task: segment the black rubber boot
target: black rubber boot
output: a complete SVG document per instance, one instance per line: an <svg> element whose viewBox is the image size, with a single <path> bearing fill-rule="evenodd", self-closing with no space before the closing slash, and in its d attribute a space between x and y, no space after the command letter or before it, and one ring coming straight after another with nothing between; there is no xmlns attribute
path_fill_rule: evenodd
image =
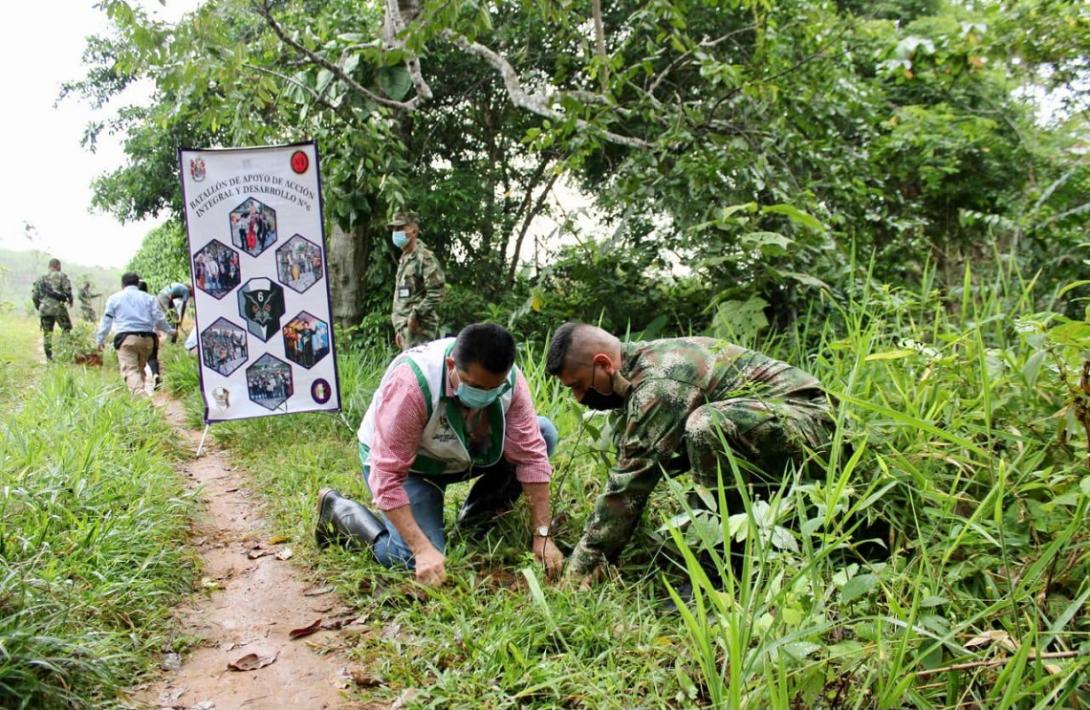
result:
<svg viewBox="0 0 1090 710"><path fill-rule="evenodd" d="M334 542L353 549L361 549L370 546L380 537L388 532L383 521L363 505L342 496L336 490L327 488L320 492L318 500L318 520L315 532L316 542L321 549Z"/></svg>

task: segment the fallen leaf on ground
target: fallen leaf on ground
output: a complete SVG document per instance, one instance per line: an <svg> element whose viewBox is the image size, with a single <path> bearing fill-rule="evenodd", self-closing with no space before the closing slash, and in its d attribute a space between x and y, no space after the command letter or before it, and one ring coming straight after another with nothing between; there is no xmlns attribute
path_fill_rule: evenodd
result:
<svg viewBox="0 0 1090 710"><path fill-rule="evenodd" d="M291 540L288 536L280 535L276 535L269 539L267 544L272 545L280 544Z"/></svg>
<svg viewBox="0 0 1090 710"><path fill-rule="evenodd" d="M1018 643L1012 639L1006 631L998 630L990 630L972 638L963 645L967 648L971 648L979 646L985 646L991 643L997 643L1012 652L1018 650Z"/></svg>
<svg viewBox="0 0 1090 710"><path fill-rule="evenodd" d="M338 630L350 624L356 620L357 616L353 614L325 620L321 624L321 628L327 630Z"/></svg>
<svg viewBox="0 0 1090 710"><path fill-rule="evenodd" d="M313 610L320 613L325 613L331 611L336 605L336 601L332 601L328 602L324 602L312 605L311 608Z"/></svg>
<svg viewBox="0 0 1090 710"><path fill-rule="evenodd" d="M259 669L269 665L276 661L278 656L278 651L268 655L261 655L252 652L244 655L234 661L228 663L227 669L237 671L251 671Z"/></svg>
<svg viewBox="0 0 1090 710"><path fill-rule="evenodd" d="M313 586L308 588L303 591L303 595L309 597L318 596L330 593L334 590L334 587L330 585L324 585L322 586Z"/></svg>
<svg viewBox="0 0 1090 710"><path fill-rule="evenodd" d="M300 628L293 629L289 631L289 639L294 640L308 636L322 629L322 618L318 618L308 625Z"/></svg>
<svg viewBox="0 0 1090 710"><path fill-rule="evenodd" d="M273 554L270 550L262 549L255 549L249 551L247 555L249 559L253 560L269 555Z"/></svg>
<svg viewBox="0 0 1090 710"><path fill-rule="evenodd" d="M213 701L205 700L193 706L189 710L215 710L216 707Z"/></svg>
<svg viewBox="0 0 1090 710"><path fill-rule="evenodd" d="M396 699L394 703L390 705L390 710L404 710L419 692L416 689L410 688L402 692L400 696Z"/></svg>
<svg viewBox="0 0 1090 710"><path fill-rule="evenodd" d="M361 666L356 666L347 669L348 674L355 685L361 688L371 688L385 684L384 679L380 676Z"/></svg>
<svg viewBox="0 0 1090 710"><path fill-rule="evenodd" d="M164 670L171 671L178 671L182 667L180 654L171 652L164 655L160 665Z"/></svg>
<svg viewBox="0 0 1090 710"><path fill-rule="evenodd" d="M290 559L293 555L292 549L290 547L286 547L281 550L275 554L276 559L283 561Z"/></svg>
<svg viewBox="0 0 1090 710"><path fill-rule="evenodd" d="M202 578L200 583L202 588L209 589L219 589L220 585L216 581L209 577L206 576Z"/></svg>

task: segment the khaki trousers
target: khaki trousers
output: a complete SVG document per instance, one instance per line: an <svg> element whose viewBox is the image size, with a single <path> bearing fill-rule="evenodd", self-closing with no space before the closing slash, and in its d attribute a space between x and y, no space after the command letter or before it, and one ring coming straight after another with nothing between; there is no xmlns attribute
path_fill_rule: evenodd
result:
<svg viewBox="0 0 1090 710"><path fill-rule="evenodd" d="M153 338L146 336L127 335L117 353L121 374L131 394L138 396L146 396L145 377L145 369L154 344Z"/></svg>

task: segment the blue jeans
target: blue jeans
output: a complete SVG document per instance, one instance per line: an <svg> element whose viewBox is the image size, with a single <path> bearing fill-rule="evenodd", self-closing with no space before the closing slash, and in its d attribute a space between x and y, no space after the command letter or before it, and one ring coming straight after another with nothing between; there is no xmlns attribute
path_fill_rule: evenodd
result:
<svg viewBox="0 0 1090 710"><path fill-rule="evenodd" d="M487 496L495 498L502 504L513 504L521 492L521 486L516 482L514 466L501 457L499 462L489 467L475 469L461 473L430 476L409 473L403 485L409 499L411 512L420 529L438 551L444 552L446 539L443 519L445 491L448 485L477 478L467 497L467 501ZM386 521L387 534L377 539L372 547L376 560L385 567L403 566L413 569L415 564L412 552L394 525ZM539 425L546 443L547 452L551 457L558 440L557 429L547 417L538 416ZM369 468L365 463L362 468L364 484L373 495L368 482ZM495 491L500 491L499 497L495 496Z"/></svg>

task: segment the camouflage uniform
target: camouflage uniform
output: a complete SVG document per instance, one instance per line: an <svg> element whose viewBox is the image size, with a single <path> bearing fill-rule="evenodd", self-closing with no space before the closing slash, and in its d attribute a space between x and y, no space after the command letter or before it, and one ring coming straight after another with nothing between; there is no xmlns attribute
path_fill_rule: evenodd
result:
<svg viewBox="0 0 1090 710"><path fill-rule="evenodd" d="M80 301L81 316L88 321L97 321L96 316L92 304L92 299L99 297L101 294L92 293L92 287L90 282L85 282L81 287L79 291L78 297Z"/></svg>
<svg viewBox="0 0 1090 710"><path fill-rule="evenodd" d="M63 333L69 332L72 327L66 305L73 303L71 284L67 276L61 271L49 271L34 283L32 291L32 300L39 314L40 324L43 334L43 348L47 359L52 359L52 335L55 325L60 325Z"/></svg>
<svg viewBox="0 0 1090 710"><path fill-rule="evenodd" d="M401 256L396 277L392 314L392 322L396 333L401 336L402 349L407 349L416 345L437 339L439 334L439 320L436 309L443 296L445 285L444 274L435 256L418 238L413 250ZM409 319L415 315L417 330L411 333L409 326Z"/></svg>
<svg viewBox="0 0 1090 710"><path fill-rule="evenodd" d="M689 469L698 483L713 488L719 485L719 469L730 484L730 468L720 436L724 438L736 458L752 464L771 482L778 482L789 463L801 461L807 448L816 449L827 443L832 427L831 408L818 380L802 370L732 344L708 338L682 338L623 344L620 376L631 382L624 407L613 431L618 456L605 489L586 524L584 533L569 561L569 573L585 576L618 554L630 537L652 491L664 472L675 473Z"/></svg>

